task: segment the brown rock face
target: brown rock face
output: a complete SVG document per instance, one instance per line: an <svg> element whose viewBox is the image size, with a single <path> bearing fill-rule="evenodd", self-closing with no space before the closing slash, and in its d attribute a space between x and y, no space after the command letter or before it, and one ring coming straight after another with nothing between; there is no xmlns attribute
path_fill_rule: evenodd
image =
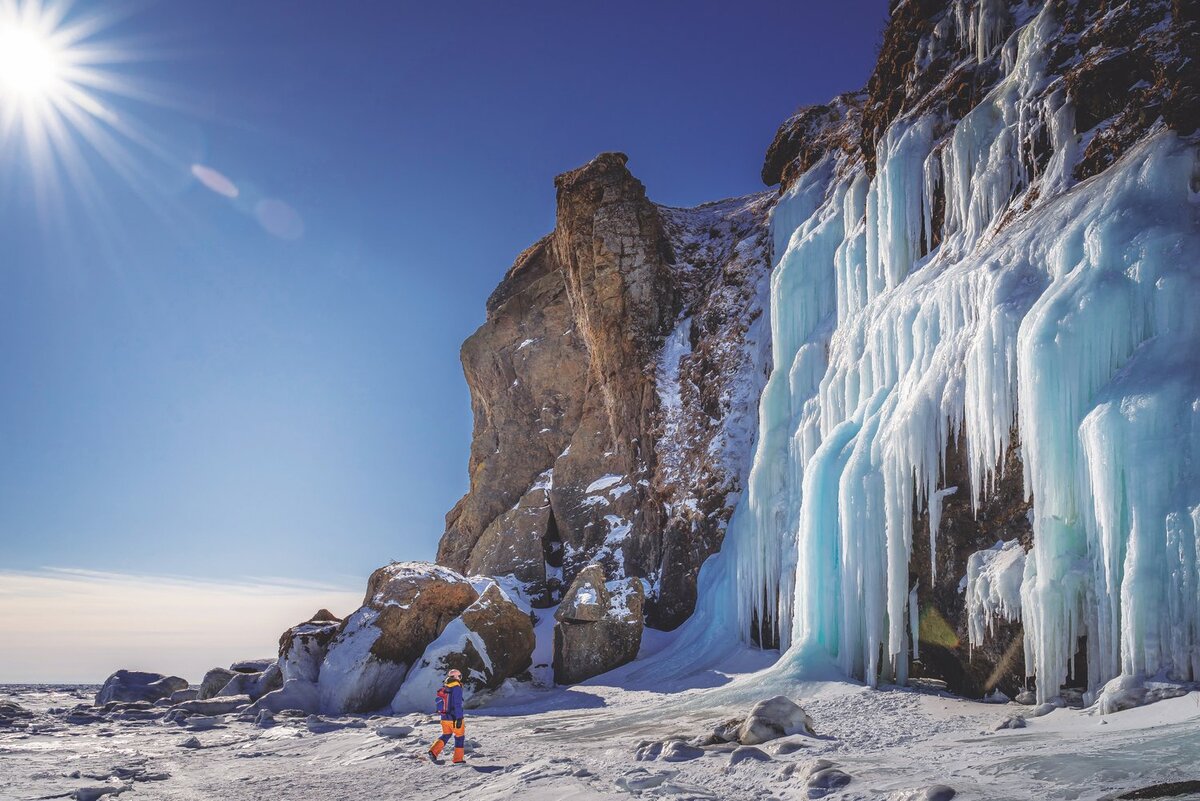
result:
<svg viewBox="0 0 1200 801"><path fill-rule="evenodd" d="M635 658L639 650L643 626L644 591L640 580L632 578L606 583L603 569L598 565L592 565L579 572L555 615L553 670L556 683L569 684L580 682L627 663Z"/></svg>
<svg viewBox="0 0 1200 801"><path fill-rule="evenodd" d="M470 583L451 572L413 563L394 563L376 570L370 577L364 606L379 611L373 625L382 632L370 649L376 659L409 665L422 654L428 644L438 637L448 624L476 600L479 596Z"/></svg>
<svg viewBox="0 0 1200 801"><path fill-rule="evenodd" d="M484 645L490 666L481 664L477 669L485 678L481 686L491 689L498 687L506 678L518 676L530 668L535 641L535 637L531 619L500 591L495 583L487 587L479 599L463 612L462 620L468 630L477 634Z"/></svg>
<svg viewBox="0 0 1200 801"><path fill-rule="evenodd" d="M648 608L655 624L671 628L689 615L695 600L694 580L701 563L719 547L735 493L748 466L750 430L766 370L761 316L766 297L765 197L719 203L688 210L659 207L647 200L644 187L628 171L624 154L607 153L557 179L558 208L555 232L520 255L488 302L487 322L463 344L462 361L471 392L475 428L470 462L471 490L449 513L437 561L461 572L517 576L540 606L552 605L582 566L599 562L610 576L641 576L658 582ZM664 362L669 334L676 345Z"/></svg>

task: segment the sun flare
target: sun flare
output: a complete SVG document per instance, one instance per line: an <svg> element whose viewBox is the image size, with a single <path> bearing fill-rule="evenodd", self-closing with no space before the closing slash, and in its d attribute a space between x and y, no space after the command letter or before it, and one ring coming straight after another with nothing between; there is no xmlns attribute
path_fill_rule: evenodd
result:
<svg viewBox="0 0 1200 801"><path fill-rule="evenodd" d="M5 100L26 101L52 100L63 79L63 58L52 39L43 32L22 24L17 20L0 19L0 92Z"/></svg>

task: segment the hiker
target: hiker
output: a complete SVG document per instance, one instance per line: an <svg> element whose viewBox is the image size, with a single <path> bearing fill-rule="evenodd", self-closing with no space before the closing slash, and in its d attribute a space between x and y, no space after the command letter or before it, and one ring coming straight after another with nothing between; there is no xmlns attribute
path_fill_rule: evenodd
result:
<svg viewBox="0 0 1200 801"><path fill-rule="evenodd" d="M436 698L436 710L441 717L442 734L432 745L428 752L431 761L437 762L440 754L453 735L455 742L453 764L465 764L464 752L465 734L463 699L462 676L459 670L453 669L448 672L444 685L438 690Z"/></svg>

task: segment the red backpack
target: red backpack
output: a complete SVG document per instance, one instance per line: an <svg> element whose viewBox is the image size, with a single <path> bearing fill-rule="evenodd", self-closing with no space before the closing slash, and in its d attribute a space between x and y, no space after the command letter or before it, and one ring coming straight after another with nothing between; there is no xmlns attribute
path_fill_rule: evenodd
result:
<svg viewBox="0 0 1200 801"><path fill-rule="evenodd" d="M441 715L448 714L450 699L450 692L447 687L443 686L437 691L435 705L437 713Z"/></svg>

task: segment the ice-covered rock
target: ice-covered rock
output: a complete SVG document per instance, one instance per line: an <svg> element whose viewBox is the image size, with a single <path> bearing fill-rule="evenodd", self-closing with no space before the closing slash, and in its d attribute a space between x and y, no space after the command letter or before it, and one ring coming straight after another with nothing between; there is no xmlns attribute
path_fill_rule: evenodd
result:
<svg viewBox="0 0 1200 801"><path fill-rule="evenodd" d="M997 731L1009 729L1018 729L1027 728L1026 717L1019 715L1013 715L1006 718L995 727Z"/></svg>
<svg viewBox="0 0 1200 801"><path fill-rule="evenodd" d="M518 675L529 668L535 640L531 619L492 581L475 602L465 609L460 617L449 624L413 665L392 702L392 712L431 711L435 694L450 668L462 671L465 699L481 691L497 688L508 678Z"/></svg>
<svg viewBox="0 0 1200 801"><path fill-rule="evenodd" d="M199 688L189 688L174 692L166 700L173 705L186 701L195 700L199 697Z"/></svg>
<svg viewBox="0 0 1200 801"><path fill-rule="evenodd" d="M1012 699L1018 704L1030 706L1036 704L1036 695L1034 691L1030 689L1023 689Z"/></svg>
<svg viewBox="0 0 1200 801"><path fill-rule="evenodd" d="M744 745L736 748L730 753L729 764L731 766L747 761L767 762L772 760L771 756L762 750L752 745Z"/></svg>
<svg viewBox="0 0 1200 801"><path fill-rule="evenodd" d="M178 743L178 747L193 749L198 749L202 747L201 741L195 736L191 736Z"/></svg>
<svg viewBox="0 0 1200 801"><path fill-rule="evenodd" d="M810 774L806 782L809 799L821 798L849 784L853 780L850 775L835 767L825 767Z"/></svg>
<svg viewBox="0 0 1200 801"><path fill-rule="evenodd" d="M198 696L199 699L207 699L216 696L229 682L234 677L235 672L225 668L215 667L206 672L200 684Z"/></svg>
<svg viewBox="0 0 1200 801"><path fill-rule="evenodd" d="M477 599L477 592L468 580L452 570L428 563L398 562L376 570L369 579L364 606L351 615L329 645L317 679L322 711L326 713L367 712L381 709L393 699L404 681L409 667L442 632L444 628Z"/></svg>
<svg viewBox="0 0 1200 801"><path fill-rule="evenodd" d="M230 665L229 669L235 673L260 673L266 670L278 661L272 657L263 657L263 658L240 660Z"/></svg>
<svg viewBox="0 0 1200 801"><path fill-rule="evenodd" d="M580 571L565 594L555 616L553 665L555 681L561 684L577 683L610 670L634 659L638 652L642 636L645 593L640 579L632 578L610 582L605 581L604 567L593 563Z"/></svg>
<svg viewBox="0 0 1200 801"><path fill-rule="evenodd" d="M381 737L387 739L396 739L406 737L411 734L414 730L413 726L390 724L378 726L375 730L376 734Z"/></svg>
<svg viewBox="0 0 1200 801"><path fill-rule="evenodd" d="M279 663L283 680L300 679L312 682L317 682L320 666L326 654L328 646L341 627L341 619L335 616L327 610L321 609L308 620L289 629L281 635L279 643Z"/></svg>
<svg viewBox="0 0 1200 801"><path fill-rule="evenodd" d="M740 725L737 731L737 740L744 745L756 745L776 738L798 734L811 734L813 725L812 721L800 705L785 696L776 696L757 703L751 710L750 714Z"/></svg>
<svg viewBox="0 0 1200 801"><path fill-rule="evenodd" d="M320 709L320 698L317 683L300 679L290 679L280 688L264 695L251 705L250 710L257 711L264 710L277 713L287 710L296 710L309 714L317 713Z"/></svg>
<svg viewBox="0 0 1200 801"><path fill-rule="evenodd" d="M248 695L252 701L256 700L267 693L280 688L283 684L282 672L278 664L272 662L263 671L255 672L234 672L228 683L217 693L215 697Z"/></svg>
<svg viewBox="0 0 1200 801"><path fill-rule="evenodd" d="M190 713L204 715L215 715L226 714L239 711L250 705L251 701L250 697L245 695L237 696L224 696L205 699L197 699L183 702L175 706L172 711L181 710Z"/></svg>
<svg viewBox="0 0 1200 801"><path fill-rule="evenodd" d="M972 647L979 645L990 634L997 619L1013 622L1021 620L1021 589L1025 567L1025 549L1018 540L998 541L992 548L976 552L968 558L966 576L966 596L969 642Z"/></svg>
<svg viewBox="0 0 1200 801"><path fill-rule="evenodd" d="M170 697L172 693L186 689L190 686L185 679L179 677L147 672L124 670L119 670L108 677L95 698L95 705L102 706L114 701L147 701L151 702Z"/></svg>
<svg viewBox="0 0 1200 801"><path fill-rule="evenodd" d="M675 740L666 744L661 753L661 759L666 762L676 762L689 761L704 756L705 752L703 749L693 746L681 740Z"/></svg>
<svg viewBox="0 0 1200 801"><path fill-rule="evenodd" d="M253 723L256 728L264 729L273 727L276 723L275 717L271 711L267 709L259 709L255 715Z"/></svg>

